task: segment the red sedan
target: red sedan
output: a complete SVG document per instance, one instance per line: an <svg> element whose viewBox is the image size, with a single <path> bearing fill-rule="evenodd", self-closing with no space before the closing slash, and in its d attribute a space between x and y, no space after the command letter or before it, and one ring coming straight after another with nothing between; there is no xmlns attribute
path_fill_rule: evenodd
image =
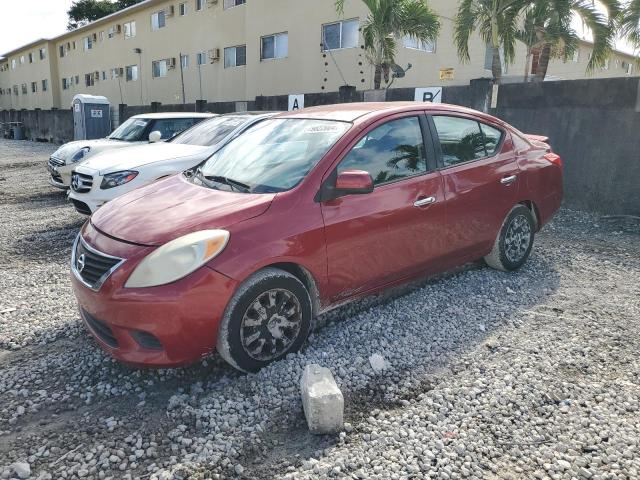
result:
<svg viewBox="0 0 640 480"><path fill-rule="evenodd" d="M562 198L562 162L542 137L524 134L490 115L455 106L413 103L361 103L318 107L280 115L259 124L236 139L196 169L126 194L99 210L82 229L72 250L72 282L84 321L101 346L118 360L135 365L170 367L192 363L216 349L231 365L252 372L302 347L314 316L341 303L423 276L437 273L483 257L489 266L510 272L522 266L530 255L536 233L559 208Z"/></svg>

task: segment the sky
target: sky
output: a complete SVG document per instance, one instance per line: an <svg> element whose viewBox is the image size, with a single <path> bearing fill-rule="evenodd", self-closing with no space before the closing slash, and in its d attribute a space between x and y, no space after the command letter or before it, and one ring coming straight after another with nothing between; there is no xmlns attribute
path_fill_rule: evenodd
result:
<svg viewBox="0 0 640 480"><path fill-rule="evenodd" d="M65 32L67 23L67 10L71 7L72 0L0 0L0 56L5 53L41 38L50 38ZM633 50L624 42L618 42L617 47L621 50L630 52ZM576 21L576 29L581 30L581 22Z"/></svg>
<svg viewBox="0 0 640 480"><path fill-rule="evenodd" d="M49 38L60 34L66 31L67 19L67 10L71 7L72 0L0 0L0 55L35 40L42 38Z"/></svg>

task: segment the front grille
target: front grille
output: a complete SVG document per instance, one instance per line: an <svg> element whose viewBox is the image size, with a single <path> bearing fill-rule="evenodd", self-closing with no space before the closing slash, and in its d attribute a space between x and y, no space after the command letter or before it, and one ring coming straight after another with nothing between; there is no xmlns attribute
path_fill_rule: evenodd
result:
<svg viewBox="0 0 640 480"><path fill-rule="evenodd" d="M58 159L54 157L50 157L49 160L49 166L53 167L57 167L64 166L66 161Z"/></svg>
<svg viewBox="0 0 640 480"><path fill-rule="evenodd" d="M77 278L90 288L97 292L110 275L123 261L123 259L104 254L86 245L79 234L76 240L72 256L72 270Z"/></svg>
<svg viewBox="0 0 640 480"><path fill-rule="evenodd" d="M158 338L152 334L148 332L140 331L133 331L132 335L136 342L142 347L147 349L156 350L163 350L163 347Z"/></svg>
<svg viewBox="0 0 640 480"><path fill-rule="evenodd" d="M74 171L72 174L71 186L74 191L78 193L86 193L90 191L93 185L93 176L80 173Z"/></svg>
<svg viewBox="0 0 640 480"><path fill-rule="evenodd" d="M82 315L88 325L94 334L104 342L108 345L114 348L118 348L118 342L111 328L105 323L100 321L84 310L81 311Z"/></svg>
<svg viewBox="0 0 640 480"><path fill-rule="evenodd" d="M79 201L75 199L71 199L72 202L77 212L82 214L85 215L91 215L92 213L90 208L86 203Z"/></svg>

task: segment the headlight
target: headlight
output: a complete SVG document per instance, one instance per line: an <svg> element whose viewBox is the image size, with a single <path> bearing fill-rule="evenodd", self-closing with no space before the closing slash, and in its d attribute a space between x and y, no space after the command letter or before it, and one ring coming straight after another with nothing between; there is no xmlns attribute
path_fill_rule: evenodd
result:
<svg viewBox="0 0 640 480"><path fill-rule="evenodd" d="M143 259L130 276L125 284L125 288L140 288L164 285L183 278L196 270L221 253L227 245L230 234L224 230L206 230L189 234L174 240L162 246Z"/></svg>
<svg viewBox="0 0 640 480"><path fill-rule="evenodd" d="M100 189L108 189L123 185L131 181L138 175L138 171L122 171L109 174L106 174L103 178Z"/></svg>
<svg viewBox="0 0 640 480"><path fill-rule="evenodd" d="M84 159L84 157L88 154L91 149L90 147L83 147L72 155L69 161L71 163L76 163Z"/></svg>

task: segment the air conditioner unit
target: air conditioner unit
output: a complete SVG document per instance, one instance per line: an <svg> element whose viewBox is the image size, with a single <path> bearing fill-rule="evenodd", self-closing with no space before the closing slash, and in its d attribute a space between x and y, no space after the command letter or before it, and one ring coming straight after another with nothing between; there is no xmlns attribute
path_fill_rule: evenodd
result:
<svg viewBox="0 0 640 480"><path fill-rule="evenodd" d="M122 26L119 24L118 23L115 27L115 32L119 34L122 32Z"/></svg>
<svg viewBox="0 0 640 480"><path fill-rule="evenodd" d="M175 14L175 7L176 6L172 5L168 7L165 12L167 17L173 17Z"/></svg>
<svg viewBox="0 0 640 480"><path fill-rule="evenodd" d="M221 53L219 48L215 48L209 51L209 58L212 64L213 63L218 62L220 59Z"/></svg>
<svg viewBox="0 0 640 480"><path fill-rule="evenodd" d="M169 69L175 69L176 67L176 57L167 59L167 65Z"/></svg>

